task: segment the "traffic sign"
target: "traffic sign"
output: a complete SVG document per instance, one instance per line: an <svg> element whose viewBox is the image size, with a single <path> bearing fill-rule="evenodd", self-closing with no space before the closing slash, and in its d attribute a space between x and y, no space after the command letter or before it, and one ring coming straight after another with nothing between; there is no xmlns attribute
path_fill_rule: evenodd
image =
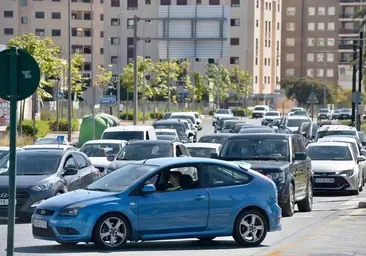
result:
<svg viewBox="0 0 366 256"><path fill-rule="evenodd" d="M36 90L39 85L40 79L40 69L36 61L30 54L23 50L17 49L17 67L16 71L17 87L17 101L23 100L31 96ZM10 100L11 90L10 79L10 70L11 68L9 64L10 62L10 49L8 49L0 52L0 98L6 100Z"/></svg>
<svg viewBox="0 0 366 256"><path fill-rule="evenodd" d="M116 96L112 95L107 95L109 96L103 96L100 101L100 104L107 105L108 105L116 104Z"/></svg>
<svg viewBox="0 0 366 256"><path fill-rule="evenodd" d="M311 92L311 93L308 98L306 102L308 104L318 104L319 102L314 92Z"/></svg>
<svg viewBox="0 0 366 256"><path fill-rule="evenodd" d="M64 142L65 138L65 136L58 136L57 135L56 140L58 143L63 142Z"/></svg>
<svg viewBox="0 0 366 256"><path fill-rule="evenodd" d="M100 103L100 100L102 95L102 91L98 88L92 87L90 87L85 91L81 94L81 95L88 105L91 107L95 106L95 105ZM95 92L94 97L94 101L93 98L93 88L94 88Z"/></svg>
<svg viewBox="0 0 366 256"><path fill-rule="evenodd" d="M363 94L361 92L355 91L357 92L353 92L352 95L352 102L356 104L358 104L362 103L363 99Z"/></svg>
<svg viewBox="0 0 366 256"><path fill-rule="evenodd" d="M59 91L57 94L58 100L62 100L64 97L64 96L63 92Z"/></svg>

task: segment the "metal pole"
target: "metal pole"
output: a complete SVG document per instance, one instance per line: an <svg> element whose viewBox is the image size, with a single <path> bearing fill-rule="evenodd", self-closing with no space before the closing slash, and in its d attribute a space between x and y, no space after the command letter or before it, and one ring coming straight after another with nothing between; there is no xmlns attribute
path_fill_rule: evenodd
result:
<svg viewBox="0 0 366 256"><path fill-rule="evenodd" d="M145 74L146 76L145 69L145 45L146 47L145 41L142 41L143 45L143 51L142 55L143 59L144 74L143 81L142 95L143 99L142 100L143 118L143 122L144 124L146 119L145 112L146 102L145 97L146 81ZM145 25L147 24L146 20L143 25L143 37L145 37Z"/></svg>
<svg viewBox="0 0 366 256"><path fill-rule="evenodd" d="M17 73L18 64L17 55L18 55L16 47L11 47L10 51L10 74L9 78L11 94L10 99L10 145L9 154L9 190L8 215L7 238L7 256L14 256L14 237L15 215L15 208L16 186L16 129L17 97L17 86L18 88Z"/></svg>
<svg viewBox="0 0 366 256"><path fill-rule="evenodd" d="M57 92L56 99L56 131L59 131L59 80L57 80L56 83L56 94Z"/></svg>
<svg viewBox="0 0 366 256"><path fill-rule="evenodd" d="M358 79L358 90L361 94L362 92L362 88L363 70L363 31L361 31L360 34L360 41L359 54L359 58ZM357 119L356 128L359 132L361 129L361 116L358 109L359 105L359 104L356 104L357 114ZM362 104L362 103L360 104L361 106Z"/></svg>
<svg viewBox="0 0 366 256"><path fill-rule="evenodd" d="M33 142L35 142L36 138L36 119L35 114L36 116L36 110L38 106L37 105L37 91L32 94L32 127L33 125L32 134Z"/></svg>
<svg viewBox="0 0 366 256"><path fill-rule="evenodd" d="M91 77L90 81L92 88L93 95L92 106L92 137L94 141L95 139L95 107L96 103L95 100L96 100L94 81L94 20L93 5L93 1L91 1L91 17L91 50L92 48L91 55Z"/></svg>
<svg viewBox="0 0 366 256"><path fill-rule="evenodd" d="M117 95L116 99L117 109L116 114L118 119L120 118L120 114L121 108L120 110L120 105L121 97L120 99L121 91L121 87L120 74L122 73L121 66L121 56L122 58L121 49L121 45L122 39L121 41L120 35L121 25L122 21L120 17L121 16L127 15L127 13L125 12L121 12L119 13L118 14L119 21L118 32L119 43L118 48L118 57L117 70L118 75L117 80ZM108 64L110 60L110 55L109 57ZM128 97L127 99L127 106L128 104Z"/></svg>
<svg viewBox="0 0 366 256"><path fill-rule="evenodd" d="M196 57L194 57L192 64L192 77L193 75L192 84L192 88L193 92L192 99L192 109L194 112L196 108L195 107L195 81L196 83L195 78L195 65Z"/></svg>
<svg viewBox="0 0 366 256"><path fill-rule="evenodd" d="M326 91L327 93L326 84L326 52L324 52L324 56L323 60L324 68L323 80L324 84L323 93L323 108L326 108L327 106Z"/></svg>
<svg viewBox="0 0 366 256"><path fill-rule="evenodd" d="M138 117L138 97L137 70L137 48L138 36L137 32L138 32L137 28L137 24L139 20L138 16L136 15L134 15L134 39L133 46L134 44L133 53L134 69L133 80L134 86L133 105L133 125L137 125Z"/></svg>
<svg viewBox="0 0 366 256"><path fill-rule="evenodd" d="M352 93L356 91L356 87L357 71L357 67L356 63L357 57L357 43L355 39L353 42L353 65L352 82ZM352 126L356 125L355 124L355 107L356 107L355 103L352 102L352 120L351 118Z"/></svg>
<svg viewBox="0 0 366 256"><path fill-rule="evenodd" d="M71 44L71 0L68 0L68 141L71 142L71 125L72 105L72 101L71 84L72 78L71 80L72 73L72 69L71 65L72 61Z"/></svg>

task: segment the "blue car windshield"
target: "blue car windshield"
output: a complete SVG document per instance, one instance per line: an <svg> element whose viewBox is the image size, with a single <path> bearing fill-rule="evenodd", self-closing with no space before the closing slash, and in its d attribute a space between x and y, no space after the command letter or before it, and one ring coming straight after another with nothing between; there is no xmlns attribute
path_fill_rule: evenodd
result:
<svg viewBox="0 0 366 256"><path fill-rule="evenodd" d="M158 167L153 165L139 164L128 164L107 175L93 183L86 188L88 190L100 191L113 192L122 192L132 185L138 181L146 174Z"/></svg>

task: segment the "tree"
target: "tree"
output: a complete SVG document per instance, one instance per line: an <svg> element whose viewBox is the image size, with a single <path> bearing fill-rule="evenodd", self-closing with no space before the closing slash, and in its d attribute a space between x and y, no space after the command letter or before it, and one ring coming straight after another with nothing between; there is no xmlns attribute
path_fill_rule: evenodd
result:
<svg viewBox="0 0 366 256"><path fill-rule="evenodd" d="M317 79L309 77L286 77L281 80L280 85L281 83L281 88L285 90L285 95L286 93L287 98L292 99L298 101L300 105L306 105L306 102L311 92L314 92L319 102L319 103L323 102L324 86L323 82ZM326 97L328 103L335 103L336 101L337 90L339 90L339 86L334 84L326 83Z"/></svg>
<svg viewBox="0 0 366 256"><path fill-rule="evenodd" d="M99 66L97 67L99 71L99 74L96 75L97 79L96 84L98 86L105 92L112 78L112 71L109 69L113 66L109 65L108 64L108 69L104 68L105 67Z"/></svg>
<svg viewBox="0 0 366 256"><path fill-rule="evenodd" d="M195 101L201 101L204 94L208 92L207 78L204 76L199 72L194 72L194 82L195 88L194 93Z"/></svg>
<svg viewBox="0 0 366 256"><path fill-rule="evenodd" d="M53 42L51 38L41 39L33 34L24 34L20 36L12 39L8 41L7 46L8 48L14 46L20 49L27 51L37 62L40 68L41 74L41 79L40 84L38 90L38 94L44 98L51 98L52 96L43 89L46 87L53 87L53 84L47 80L47 78L54 77L61 77L62 71L60 68L62 65L60 57L61 51L60 47L56 46Z"/></svg>
<svg viewBox="0 0 366 256"><path fill-rule="evenodd" d="M207 78L212 84L213 85L212 92L217 101L217 107L221 106L220 105L220 100L226 99L227 95L229 86L230 87L231 83L230 78L230 74L227 68L222 65L218 66L214 64L207 64L206 68L206 72Z"/></svg>
<svg viewBox="0 0 366 256"><path fill-rule="evenodd" d="M230 71L230 76L232 89L234 90L238 98L247 97L252 94L253 89L252 82L252 78L250 74L246 71L242 69L238 66L234 66Z"/></svg>

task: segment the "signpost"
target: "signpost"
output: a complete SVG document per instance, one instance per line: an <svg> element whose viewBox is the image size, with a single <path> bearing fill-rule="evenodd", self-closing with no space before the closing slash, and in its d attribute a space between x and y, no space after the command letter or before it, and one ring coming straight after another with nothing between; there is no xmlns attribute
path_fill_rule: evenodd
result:
<svg viewBox="0 0 366 256"><path fill-rule="evenodd" d="M0 98L10 101L10 138L9 161L9 178L8 213L7 249L7 256L14 256L14 233L15 217L16 183L16 125L17 101L23 100L31 96L38 88L40 80L40 69L37 63L33 57L25 51L17 49L16 47L10 47L12 48L0 52Z"/></svg>
<svg viewBox="0 0 366 256"><path fill-rule="evenodd" d="M352 101L355 105L355 109L357 113L356 114L356 127L358 131L360 130L360 126L361 120L360 122L361 117L360 116L359 107L358 107L363 101L363 95L360 91L356 91L352 93Z"/></svg>
<svg viewBox="0 0 366 256"><path fill-rule="evenodd" d="M307 104L311 104L312 110L312 121L314 117L314 104L318 104L319 102L314 92L311 92L311 93L308 98L306 102Z"/></svg>
<svg viewBox="0 0 366 256"><path fill-rule="evenodd" d="M89 87L87 90L82 93L82 95L81 95L86 102L88 104L92 111L92 129L93 141L95 138L95 107L96 103L100 104L100 100L102 95L102 91L98 88L98 89L94 87Z"/></svg>
<svg viewBox="0 0 366 256"><path fill-rule="evenodd" d="M59 91L57 94L58 100L62 100L64 96L63 92Z"/></svg>
<svg viewBox="0 0 366 256"><path fill-rule="evenodd" d="M100 101L100 104L105 105L112 105L116 104L116 96L112 95L106 95L108 96L103 96Z"/></svg>

